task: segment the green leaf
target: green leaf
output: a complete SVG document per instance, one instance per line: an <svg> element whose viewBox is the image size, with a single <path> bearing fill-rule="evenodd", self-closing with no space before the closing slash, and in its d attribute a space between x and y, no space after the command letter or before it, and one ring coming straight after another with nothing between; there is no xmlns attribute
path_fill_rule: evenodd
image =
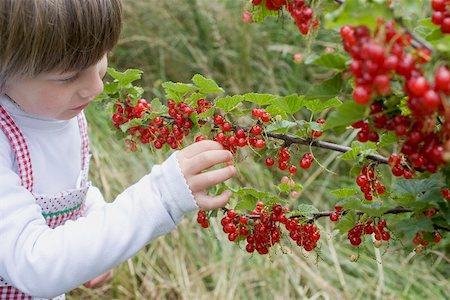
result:
<svg viewBox="0 0 450 300"><path fill-rule="evenodd" d="M359 199L352 197L340 201L336 204L345 208L346 209L350 209L363 212L364 213L366 213L371 216L382 216L385 212L389 210L390 208L386 206L383 206L380 202L376 201L372 202L364 201L364 202Z"/></svg>
<svg viewBox="0 0 450 300"><path fill-rule="evenodd" d="M441 187L440 186L439 182L433 177L425 179L411 179L407 180L405 179L401 179L397 180L392 189L394 193L401 195L410 195L416 197L424 193L425 191L437 188Z"/></svg>
<svg viewBox="0 0 450 300"><path fill-rule="evenodd" d="M350 125L355 122L364 118L367 107L355 104L352 100L348 102L345 102L336 109L336 111L332 112L328 118L324 128L325 130L337 127Z"/></svg>
<svg viewBox="0 0 450 300"><path fill-rule="evenodd" d="M319 212L319 210L315 207L311 205L305 204L300 204L295 211L293 211L288 215L290 216L295 215L299 215L303 216L307 218L311 218L315 215L314 214Z"/></svg>
<svg viewBox="0 0 450 300"><path fill-rule="evenodd" d="M235 207L235 210L246 210L250 211L254 209L256 205L256 204L259 200L256 198L246 195L242 196L241 196Z"/></svg>
<svg viewBox="0 0 450 300"><path fill-rule="evenodd" d="M151 117L154 118L155 116L159 116L164 114L168 112L168 107L162 104L160 100L157 98L156 98L151 101Z"/></svg>
<svg viewBox="0 0 450 300"><path fill-rule="evenodd" d="M217 83L213 80L212 79L208 79L199 74L197 74L193 76L192 81L199 89L201 93L222 93L225 91L220 87L219 87Z"/></svg>
<svg viewBox="0 0 450 300"><path fill-rule="evenodd" d="M395 232L404 234L408 240L412 240L417 232L422 231L432 232L434 230L432 221L424 216L422 216L419 218L412 217L394 221L393 225Z"/></svg>
<svg viewBox="0 0 450 300"><path fill-rule="evenodd" d="M268 132L279 133L284 133L282 134L289 132L290 129L298 125L296 124L298 123L285 120L280 120L282 121L270 123L266 128L267 133Z"/></svg>
<svg viewBox="0 0 450 300"><path fill-rule="evenodd" d="M107 69L107 73L113 78L118 81L119 85L123 87L124 86L126 86L136 80L140 79L143 72L142 70L134 69L128 69L124 72L120 72L111 67Z"/></svg>
<svg viewBox="0 0 450 300"><path fill-rule="evenodd" d="M306 99L313 99L326 100L337 97L342 89L344 82L341 73L339 73L332 78L324 81L317 85L313 85L308 91L306 95L305 94Z"/></svg>
<svg viewBox="0 0 450 300"><path fill-rule="evenodd" d="M356 222L356 215L354 211L352 211L348 213L340 218L339 222L335 225L335 228L338 229L341 234L344 235L352 228L355 226Z"/></svg>
<svg viewBox="0 0 450 300"><path fill-rule="evenodd" d="M162 83L162 87L164 88L166 95L167 99L172 99L177 102L179 102L183 101L186 94L198 91L198 88L192 84L176 83L169 81L167 82Z"/></svg>
<svg viewBox="0 0 450 300"><path fill-rule="evenodd" d="M376 16L385 20L392 19L392 13L385 1L375 0L371 1L361 0L345 0L339 8L333 12L326 15L325 18L325 27L329 29L341 27L345 25L355 25L353 26L365 25L372 29L376 28L377 20Z"/></svg>
<svg viewBox="0 0 450 300"><path fill-rule="evenodd" d="M239 188L234 194L239 196L240 197L240 201L238 202L236 206L236 210L252 210L256 207L255 206L258 201L261 201L265 203L268 201L277 201L273 199L278 199L277 197L269 193L265 192L258 191L254 189L250 188Z"/></svg>
<svg viewBox="0 0 450 300"><path fill-rule="evenodd" d="M235 95L233 96L228 96L224 98L222 98L216 101L215 104L216 107L222 109L226 112L229 112L235 109L241 104L244 99L244 97L240 95Z"/></svg>
<svg viewBox="0 0 450 300"><path fill-rule="evenodd" d="M362 143L357 141L353 141L351 145L351 150L350 150L343 154L340 158L344 160L354 160L358 158L358 156L365 157L371 154L375 154L377 148L375 143L371 142Z"/></svg>
<svg viewBox="0 0 450 300"><path fill-rule="evenodd" d="M271 106L278 109L283 112L287 114L294 114L300 110L304 105L305 101L303 96L299 96L295 94L292 95L273 99L272 104Z"/></svg>
<svg viewBox="0 0 450 300"><path fill-rule="evenodd" d="M274 99L278 98L279 97L271 94L270 94L248 93L243 95L244 99L247 101L254 103L258 105L267 105L272 104Z"/></svg>
<svg viewBox="0 0 450 300"><path fill-rule="evenodd" d="M315 55L313 55L309 57L305 60L305 64L312 64L340 70L344 70L348 67L346 66L347 62L347 59L342 55L338 53L326 53L319 56Z"/></svg>
<svg viewBox="0 0 450 300"><path fill-rule="evenodd" d="M303 186L302 185L297 183L295 184L282 183L277 186L276 186L280 192L300 191L303 190Z"/></svg>
<svg viewBox="0 0 450 300"><path fill-rule="evenodd" d="M341 188L343 189L339 189L331 191L330 193L339 198L347 198L354 195L358 193L358 190L354 188Z"/></svg>
<svg viewBox="0 0 450 300"><path fill-rule="evenodd" d="M337 107L343 104L342 103L338 98L333 98L325 101L321 101L317 99L307 101L305 107L309 110L314 114L320 113L326 109Z"/></svg>
<svg viewBox="0 0 450 300"><path fill-rule="evenodd" d="M391 131L381 135L380 142L379 140L378 145L381 149L382 148L395 143L398 141L398 137L397 136L394 132Z"/></svg>

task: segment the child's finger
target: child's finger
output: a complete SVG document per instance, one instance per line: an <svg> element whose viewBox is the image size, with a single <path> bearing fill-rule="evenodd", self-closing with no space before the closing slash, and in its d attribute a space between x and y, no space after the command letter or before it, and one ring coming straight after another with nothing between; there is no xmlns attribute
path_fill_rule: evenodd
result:
<svg viewBox="0 0 450 300"><path fill-rule="evenodd" d="M192 144L181 150L178 154L179 155L180 155L184 158L191 158L200 153L211 150L222 150L223 146L219 143L211 140L204 140Z"/></svg>
<svg viewBox="0 0 450 300"><path fill-rule="evenodd" d="M232 194L232 192L228 190L227 190L216 196L211 196L205 193L206 192L197 193L194 195L197 202L200 208L209 210L224 207L227 203Z"/></svg>
<svg viewBox="0 0 450 300"><path fill-rule="evenodd" d="M189 178L188 183L190 188L193 193L200 191L205 190L210 187L223 182L230 178L236 174L236 168L233 166L229 166L215 170L213 170L195 175Z"/></svg>
<svg viewBox="0 0 450 300"><path fill-rule="evenodd" d="M197 174L216 165L222 163L230 162L233 156L230 151L224 150L210 150L208 151L202 152L188 159L189 161L183 164L183 173L186 175L192 175Z"/></svg>
<svg viewBox="0 0 450 300"><path fill-rule="evenodd" d="M113 271L111 270L107 272L85 283L84 286L88 288L96 288L101 286L112 278L113 274Z"/></svg>

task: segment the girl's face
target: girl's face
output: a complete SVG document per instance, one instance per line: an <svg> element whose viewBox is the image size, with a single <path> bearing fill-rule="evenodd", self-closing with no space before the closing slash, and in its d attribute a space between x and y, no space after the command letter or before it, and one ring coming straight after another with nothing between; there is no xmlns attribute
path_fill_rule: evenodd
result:
<svg viewBox="0 0 450 300"><path fill-rule="evenodd" d="M31 78L18 79L6 84L5 93L12 99L26 112L33 115L60 120L67 120L79 114L103 89L103 84L102 80L106 72L107 66L107 56L105 55L99 62L79 72L69 72L65 73L55 72L42 73L35 77Z"/></svg>

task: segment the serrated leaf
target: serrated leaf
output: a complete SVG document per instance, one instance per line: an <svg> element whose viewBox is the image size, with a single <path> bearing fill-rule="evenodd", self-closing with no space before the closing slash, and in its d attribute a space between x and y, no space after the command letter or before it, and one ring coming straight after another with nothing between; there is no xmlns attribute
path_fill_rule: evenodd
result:
<svg viewBox="0 0 450 300"><path fill-rule="evenodd" d="M358 193L358 190L354 188L341 188L343 189L339 189L331 191L330 193L339 198L347 198L354 195Z"/></svg>
<svg viewBox="0 0 450 300"><path fill-rule="evenodd" d="M332 112L328 118L324 128L329 129L342 126L346 126L350 125L355 122L364 118L367 107L355 104L354 102L348 101L350 102L345 102L336 109L336 111Z"/></svg>
<svg viewBox="0 0 450 300"><path fill-rule="evenodd" d="M315 215L314 214L319 212L319 210L315 207L313 205L303 204L299 204L296 210L294 211L292 211L290 215L299 215L303 216L307 218L311 218Z"/></svg>
<svg viewBox="0 0 450 300"><path fill-rule="evenodd" d="M286 119L288 118L286 113L283 109L278 106L274 105L270 105L265 108L265 110L272 116L277 116L277 115L281 116L282 119Z"/></svg>
<svg viewBox="0 0 450 300"><path fill-rule="evenodd" d="M319 113L327 109L340 106L343 103L337 98L334 98L323 101L316 99L307 101L305 105L307 109L311 111L314 115L315 114Z"/></svg>
<svg viewBox="0 0 450 300"><path fill-rule="evenodd" d="M119 85L123 87L126 86L136 80L140 79L143 72L142 70L134 69L127 69L126 71L122 72L117 71L113 68L109 67L106 72L113 78L118 81Z"/></svg>
<svg viewBox="0 0 450 300"><path fill-rule="evenodd" d="M120 84L116 81L112 82L108 82L104 84L104 87L103 92L107 94L111 94L117 92L117 90L119 85Z"/></svg>
<svg viewBox="0 0 450 300"><path fill-rule="evenodd" d="M197 74L193 76L192 81L199 89L200 92L205 93L222 93L225 91L220 87L219 87L217 83L213 80L212 79L208 79L199 74Z"/></svg>
<svg viewBox="0 0 450 300"><path fill-rule="evenodd" d="M219 99L215 102L215 106L225 111L225 112L229 112L235 109L241 104L244 99L244 97L240 95L236 95L232 96L228 96L224 98Z"/></svg>
<svg viewBox="0 0 450 300"><path fill-rule="evenodd" d="M335 226L335 229L339 230L339 231L342 235L346 234L349 230L355 226L356 220L356 214L352 211L341 217L339 221Z"/></svg>
<svg viewBox="0 0 450 300"><path fill-rule="evenodd" d="M160 100L157 98L156 98L152 100L150 104L151 104L151 108L153 112L154 111L159 112L164 110L163 107L164 107Z"/></svg>
<svg viewBox="0 0 450 300"><path fill-rule="evenodd" d="M339 205L345 208L346 209L351 209L356 211L360 211L366 213L371 216L382 216L385 212L389 210L390 208L386 206L384 206L379 202L371 202L365 203L359 199L352 197L339 201L337 205Z"/></svg>
<svg viewBox="0 0 450 300"><path fill-rule="evenodd" d="M303 186L302 185L297 183L292 185L293 184L284 183L280 183L282 184L277 185L278 190L281 192L299 191L301 191L303 190Z"/></svg>
<svg viewBox="0 0 450 300"><path fill-rule="evenodd" d="M382 148L395 143L398 141L398 137L397 136L394 132L390 131L381 135L380 140L378 143L378 145L381 149Z"/></svg>
<svg viewBox="0 0 450 300"><path fill-rule="evenodd" d="M138 118L137 119L133 119L127 122L120 125L120 128L122 132L126 132L129 128L141 125L142 124L142 120Z"/></svg>
<svg viewBox="0 0 450 300"><path fill-rule="evenodd" d="M305 101L303 96L299 96L296 94L295 94L283 97L280 97L272 100L272 106L278 108L287 114L294 114L300 110L304 105Z"/></svg>
<svg viewBox="0 0 450 300"><path fill-rule="evenodd" d="M412 240L416 233L420 231L426 231L430 232L434 231L433 225L432 221L424 216L419 217L421 218L407 218L399 220L394 224L393 229L396 233L403 233L408 240Z"/></svg>
<svg viewBox="0 0 450 300"><path fill-rule="evenodd" d="M344 83L342 77L341 73L339 73L332 78L324 81L316 85L312 85L305 96L306 99L313 99L326 100L331 99L337 97L342 89Z"/></svg>
<svg viewBox="0 0 450 300"><path fill-rule="evenodd" d="M356 26L365 25L372 29L376 28L377 20L374 16L387 20L392 19L392 12L386 4L385 1L381 1L373 0L375 1L345 0L339 8L333 12L326 15L325 18L325 27L329 29L341 27L345 25L352 25Z"/></svg>
<svg viewBox="0 0 450 300"><path fill-rule="evenodd" d="M408 179L410 180L401 179L397 180L392 189L394 193L401 195L410 195L416 197L428 190L432 190L433 189L441 187L439 183L435 178L428 178L426 179Z"/></svg>
<svg viewBox="0 0 450 300"><path fill-rule="evenodd" d="M256 198L251 196L245 195L243 197L242 195L240 199L237 203L235 207L235 210L246 210L250 211L254 209L256 205L256 204L259 200Z"/></svg>
<svg viewBox="0 0 450 300"><path fill-rule="evenodd" d="M167 99L173 99L174 101L179 102L183 101L186 94L198 91L197 87L191 84L180 83L176 83L170 81L162 83L162 87L164 88L166 95Z"/></svg>
<svg viewBox="0 0 450 300"><path fill-rule="evenodd" d="M258 105L268 105L272 103L274 99L278 98L278 96L270 94L249 93L248 93L243 95L244 99L247 101L254 103Z"/></svg>
<svg viewBox="0 0 450 300"><path fill-rule="evenodd" d="M190 97L184 98L184 102L189 105L194 107L198 107L197 102L199 99L203 99L207 97L206 96L204 93L197 92L193 92L193 93L188 96Z"/></svg>
<svg viewBox="0 0 450 300"><path fill-rule="evenodd" d="M351 150L350 150L343 154L343 155L339 157L344 160L354 160L358 158L358 156L360 156L364 157L371 154L375 154L377 148L375 143L371 142L362 143L357 141L353 141L351 146Z"/></svg>
<svg viewBox="0 0 450 300"><path fill-rule="evenodd" d="M280 120L282 121L270 123L267 127L266 125L266 130L267 132L280 133L285 133L289 132L290 129L298 125L296 124L298 123L285 120Z"/></svg>
<svg viewBox="0 0 450 300"><path fill-rule="evenodd" d="M340 70L345 70L346 68L347 59L342 55L338 53L326 53L319 56L316 55L312 56L305 60L305 64L312 64Z"/></svg>

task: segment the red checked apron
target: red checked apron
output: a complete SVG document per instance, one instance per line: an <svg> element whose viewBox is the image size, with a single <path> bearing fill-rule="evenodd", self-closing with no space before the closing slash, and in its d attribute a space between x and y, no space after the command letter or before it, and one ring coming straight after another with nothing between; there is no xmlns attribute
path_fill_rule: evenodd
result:
<svg viewBox="0 0 450 300"><path fill-rule="evenodd" d="M33 177L32 164L25 137L4 108L0 104L0 127L9 140L11 146L14 151L22 185L33 194L37 204L42 208L42 214L50 228L54 228L65 223L68 220L75 220L84 215L85 203L86 195L90 185L88 178L89 156L89 143L87 133L86 122L83 112L77 116L82 142L82 147L81 151L82 157L82 169L78 179L77 188L62 192L56 195L42 195L33 193L33 185L34 181ZM30 300L34 298L23 293L11 285L0 277L0 300L13 300L19 299ZM64 294L52 299L65 299Z"/></svg>

